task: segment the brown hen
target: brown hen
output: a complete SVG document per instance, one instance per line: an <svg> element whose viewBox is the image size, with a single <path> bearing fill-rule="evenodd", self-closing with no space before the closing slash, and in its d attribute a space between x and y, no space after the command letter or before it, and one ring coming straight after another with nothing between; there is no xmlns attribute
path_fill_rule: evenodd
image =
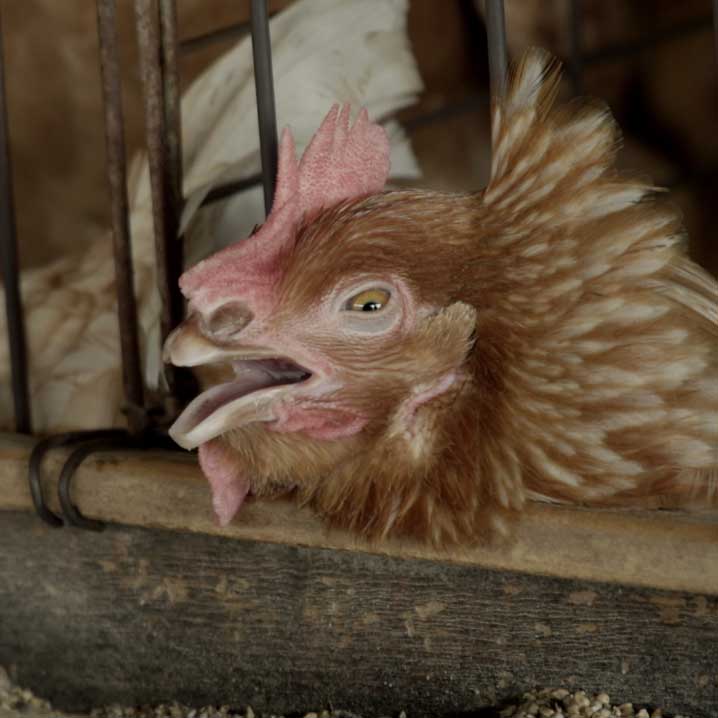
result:
<svg viewBox="0 0 718 718"><path fill-rule="evenodd" d="M718 492L718 284L685 256L679 216L649 185L614 172L617 132L608 111L596 105L552 107L559 67L540 51L530 51L515 70L506 98L494 103L492 180L483 192L454 195L418 190L381 192L388 169L386 137L363 113L350 129L348 109L333 109L298 164L288 132L282 138L277 195L270 218L255 235L202 262L182 277L182 289L189 300L190 318L169 337L165 353L174 364L196 366L210 388L191 403L171 430L185 448L198 447L220 522L229 522L248 493L262 495L290 489L332 523L374 537L409 535L436 543L471 542L506 531L529 499L603 506L715 505Z"/></svg>

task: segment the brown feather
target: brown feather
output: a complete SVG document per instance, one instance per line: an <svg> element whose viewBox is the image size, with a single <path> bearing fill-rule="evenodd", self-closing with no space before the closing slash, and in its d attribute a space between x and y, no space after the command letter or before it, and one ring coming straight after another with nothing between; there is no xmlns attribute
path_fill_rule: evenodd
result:
<svg viewBox="0 0 718 718"><path fill-rule="evenodd" d="M312 440L301 435L271 434L256 424L229 434L228 440L251 476L256 494L289 486L331 522L370 537L410 535L439 544L503 536L528 499L602 506L688 506L716 504L718 488L718 284L685 257L680 219L674 208L647 183L620 175L613 169L619 135L607 109L595 104L552 107L560 69L547 55L532 50L516 68L507 97L493 107L493 164L491 181L483 193L455 195L419 190L386 192L329 208L300 230L295 247L283 257L278 316L295 319L336 284L366 272L402 277L421 304L444 309L419 321L413 334L397 345L350 344L331 335L315 337L317 348L352 374L352 382L337 390L337 397L371 419L359 435L333 441ZM448 390L414 410L410 400L421 387L452 370L460 377Z"/></svg>

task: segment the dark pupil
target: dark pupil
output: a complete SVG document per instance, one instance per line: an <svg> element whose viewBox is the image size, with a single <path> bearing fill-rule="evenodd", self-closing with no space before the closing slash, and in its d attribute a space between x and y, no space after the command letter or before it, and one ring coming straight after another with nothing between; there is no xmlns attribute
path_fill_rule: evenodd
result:
<svg viewBox="0 0 718 718"><path fill-rule="evenodd" d="M376 311L381 309L382 304L376 301L369 301L362 305L362 312L369 312Z"/></svg>

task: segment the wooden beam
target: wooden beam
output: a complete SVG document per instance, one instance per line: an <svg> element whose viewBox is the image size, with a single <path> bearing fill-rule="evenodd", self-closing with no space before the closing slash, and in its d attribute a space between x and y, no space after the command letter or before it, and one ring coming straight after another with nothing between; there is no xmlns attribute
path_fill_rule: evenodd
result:
<svg viewBox="0 0 718 718"><path fill-rule="evenodd" d="M568 578L617 583L718 595L718 513L594 511L537 504L529 508L519 526L515 542L508 546L460 548L448 553L413 543L396 541L369 544L341 531L329 531L313 513L285 501L249 501L233 524L224 529L217 526L212 515L208 489L192 455L180 452L123 452L99 454L87 460L79 470L73 484L74 501L85 515L105 521L137 526L179 530L295 546L318 547L374 553L403 558L418 558ZM33 510L26 475L32 440L18 435L0 434L0 510ZM54 481L65 454L57 451L46 462L44 491L52 508L59 510Z"/></svg>
<svg viewBox="0 0 718 718"><path fill-rule="evenodd" d="M475 565L411 559L114 525L101 533L46 527L26 512L4 512L0 526L0 664L13 665L15 679L65 709L78 711L113 702L129 705L166 703L176 700L191 705L228 704L238 709L250 705L260 714L295 715L332 706L365 716L394 715L405 709L411 717L475 715L482 708L541 685L608 692L617 704L627 701L663 707L668 715L714 718L718 713L718 598L683 592L669 592L487 569Z"/></svg>

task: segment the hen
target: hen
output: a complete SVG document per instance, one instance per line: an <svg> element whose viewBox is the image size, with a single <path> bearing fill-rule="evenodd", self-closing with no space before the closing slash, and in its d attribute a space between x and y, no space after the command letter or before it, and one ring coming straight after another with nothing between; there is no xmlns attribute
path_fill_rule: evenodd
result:
<svg viewBox="0 0 718 718"><path fill-rule="evenodd" d="M374 538L405 534L435 543L471 542L506 533L528 499L606 506L682 506L715 504L718 487L718 284L685 256L678 215L649 185L614 172L617 132L609 113L597 105L552 107L560 69L545 53L530 51L516 68L507 95L492 107L493 172L484 192L452 195L418 190L382 191L389 170L386 134L362 112L350 127L348 108L333 108L298 163L289 131L282 135L276 200L269 218L254 235L210 257L183 275L180 287L189 301L189 318L166 340L165 357L175 365L195 367L207 387L174 423L170 434L186 449L197 447L220 523L230 521L248 494L263 495L290 489L330 522Z"/></svg>

